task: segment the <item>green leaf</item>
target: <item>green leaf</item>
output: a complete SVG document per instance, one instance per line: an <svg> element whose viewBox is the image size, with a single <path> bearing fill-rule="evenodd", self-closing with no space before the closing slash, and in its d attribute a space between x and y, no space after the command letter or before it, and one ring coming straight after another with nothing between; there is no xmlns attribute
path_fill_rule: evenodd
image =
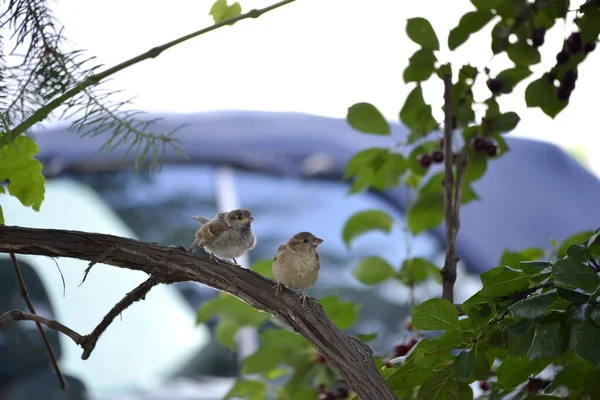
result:
<svg viewBox="0 0 600 400"><path fill-rule="evenodd" d="M528 355L529 359L533 360L543 358L549 358L561 356L566 351L568 343L568 327L557 322L552 323L547 323L539 324L536 328L532 344L529 350Z"/></svg>
<svg viewBox="0 0 600 400"><path fill-rule="evenodd" d="M285 358L285 354L272 347L260 347L258 350L244 359L242 365L242 374L253 374L257 373L264 374L275 369L280 362Z"/></svg>
<svg viewBox="0 0 600 400"><path fill-rule="evenodd" d="M511 93L516 85L528 77L532 74L531 70L525 67L516 67L504 70L497 74L496 78L502 82L502 87L501 92L506 94Z"/></svg>
<svg viewBox="0 0 600 400"><path fill-rule="evenodd" d="M476 9L480 11L487 11L496 10L504 0L471 0L471 2Z"/></svg>
<svg viewBox="0 0 600 400"><path fill-rule="evenodd" d="M232 18L241 14L242 10L241 6L237 1L231 5L227 5L227 0L217 0L210 9L209 13L213 18L214 22L217 23L227 19Z"/></svg>
<svg viewBox="0 0 600 400"><path fill-rule="evenodd" d="M597 9L594 11L587 11L582 17L575 20L576 24L578 25L581 30L582 34L582 42L587 43L596 42L600 33L600 13Z"/></svg>
<svg viewBox="0 0 600 400"><path fill-rule="evenodd" d="M444 205L442 187L441 182L443 178L443 172L432 176L428 182L422 187L414 204L409 209L407 213L407 224L412 234L415 235L425 230L432 229L438 226L444 219Z"/></svg>
<svg viewBox="0 0 600 400"><path fill-rule="evenodd" d="M267 313L259 311L233 296L221 292L218 297L205 301L198 310L197 315L197 324L204 323L213 315L217 314L219 317L231 320L239 326L252 326L257 327L268 320L271 316Z"/></svg>
<svg viewBox="0 0 600 400"><path fill-rule="evenodd" d="M341 331L350 328L355 323L358 318L359 310L359 306L351 302L343 301L338 296L332 295L320 299L321 305L328 316Z"/></svg>
<svg viewBox="0 0 600 400"><path fill-rule="evenodd" d="M548 116L554 119L566 106L569 102L560 100L557 96L557 88L546 78L542 77L529 83L525 91L525 97L526 103L528 108L538 107Z"/></svg>
<svg viewBox="0 0 600 400"><path fill-rule="evenodd" d="M232 350L236 348L235 336L240 327L236 322L230 319L224 318L220 318L217 323L215 330L215 334L218 341L224 346Z"/></svg>
<svg viewBox="0 0 600 400"><path fill-rule="evenodd" d="M344 179L354 176L359 176L363 174L367 171L372 171L381 166L382 162L378 160L385 159L388 153L388 149L376 148L367 148L355 154L348 162L345 170Z"/></svg>
<svg viewBox="0 0 600 400"><path fill-rule="evenodd" d="M258 260L249 268L253 271L269 279L272 279L273 277L272 269L273 259L265 259L261 260Z"/></svg>
<svg viewBox="0 0 600 400"><path fill-rule="evenodd" d="M391 132L389 124L379 110L373 105L369 103L361 102L363 103L356 103L348 108L346 117L347 121L352 128L361 132L382 135L389 135Z"/></svg>
<svg viewBox="0 0 600 400"><path fill-rule="evenodd" d="M446 400L455 399L458 394L458 383L452 379L452 371L451 366L443 369L433 372L430 377L421 385L417 394L417 399L422 400Z"/></svg>
<svg viewBox="0 0 600 400"><path fill-rule="evenodd" d="M466 351L462 351L456 358L454 363L452 367L452 376L457 380L465 382L469 382L475 371L476 361L473 355Z"/></svg>
<svg viewBox="0 0 600 400"><path fill-rule="evenodd" d="M389 386L395 389L411 389L419 385L429 377L431 373L431 368L420 367L415 362L414 358L408 358L405 362L390 375L386 380Z"/></svg>
<svg viewBox="0 0 600 400"><path fill-rule="evenodd" d="M357 339L358 338L365 343L373 340L377 338L378 334L376 333L372 333L370 334L356 334Z"/></svg>
<svg viewBox="0 0 600 400"><path fill-rule="evenodd" d="M567 255L567 251L570 246L574 244L582 244L588 240L595 233L592 231L585 231L573 235L564 240L564 241L559 248L557 258L563 258ZM588 242L586 246L591 246Z"/></svg>
<svg viewBox="0 0 600 400"><path fill-rule="evenodd" d="M435 70L434 65L437 60L432 50L423 48L416 51L409 60L409 64L404 71L403 78L406 83L413 82L419 82L428 80Z"/></svg>
<svg viewBox="0 0 600 400"><path fill-rule="evenodd" d="M529 378L530 374L535 375L543 370L548 363L548 360L529 360L526 356L516 357L518 358L509 357L504 360L497 370L497 375L498 381L505 389L511 389L524 382Z"/></svg>
<svg viewBox="0 0 600 400"><path fill-rule="evenodd" d="M457 27L453 28L450 32L448 38L448 46L451 52L467 41L471 34L475 33L482 29L495 15L488 10L481 11L476 11L468 12L462 16Z"/></svg>
<svg viewBox="0 0 600 400"><path fill-rule="evenodd" d="M446 300L440 299L430 299L412 309L412 322L415 327L422 330L459 330L458 321L458 313L455 306Z"/></svg>
<svg viewBox="0 0 600 400"><path fill-rule="evenodd" d="M473 400L473 391L470 385L465 382L460 382L459 380L458 385L458 391L457 400Z"/></svg>
<svg viewBox="0 0 600 400"><path fill-rule="evenodd" d="M554 264L552 271L555 284L569 288L578 288L592 294L598 287L600 280L597 274L589 267L573 259L566 258L558 261Z"/></svg>
<svg viewBox="0 0 600 400"><path fill-rule="evenodd" d="M495 117L492 121L491 127L494 132L508 132L514 130L520 121L520 117L514 112L507 112Z"/></svg>
<svg viewBox="0 0 600 400"><path fill-rule="evenodd" d="M413 286L426 280L431 277L439 283L442 281L440 270L436 265L423 258L416 257L405 260L402 267L397 275L398 279L407 286Z"/></svg>
<svg viewBox="0 0 600 400"><path fill-rule="evenodd" d="M588 247L584 245L578 244L574 244L568 247L567 256L572 259L582 262L586 262L590 260L591 255Z"/></svg>
<svg viewBox="0 0 600 400"><path fill-rule="evenodd" d="M406 33L411 40L425 49L436 51L439 51L439 42L436 34L430 22L424 18L419 17L415 18L407 19L406 29Z"/></svg>
<svg viewBox="0 0 600 400"><path fill-rule="evenodd" d="M494 55L496 55L506 50L509 44L509 37L512 32L512 27L507 24L504 20L500 20L493 28L491 34L492 38L491 45L491 49Z"/></svg>
<svg viewBox="0 0 600 400"><path fill-rule="evenodd" d="M42 173L42 164L33 157L38 153L38 147L32 139L26 136L20 136L15 139L13 143L0 148L0 183L9 180L8 189L8 193L16 198L26 207L31 207L34 211L39 211L44 198L45 190L44 186L45 179ZM4 224L4 219L0 214L1 219L0 224Z"/></svg>
<svg viewBox="0 0 600 400"><path fill-rule="evenodd" d="M530 297L519 301L509 307L509 312L513 318L520 318L533 319L542 314L546 313L552 304L558 297L556 291L550 291L545 293L537 295L534 295Z"/></svg>
<svg viewBox="0 0 600 400"><path fill-rule="evenodd" d="M537 64L541 61L541 57L538 49L528 44L527 42L521 40L513 44L509 44L506 50L508 56L513 63L517 66L527 66Z"/></svg>
<svg viewBox="0 0 600 400"><path fill-rule="evenodd" d="M559 287L558 286L557 292L560 297L571 302L578 304L582 304L588 302L590 296L579 292Z"/></svg>
<svg viewBox="0 0 600 400"><path fill-rule="evenodd" d="M526 356L529 352L534 336L535 332L532 328L533 324L531 320L526 322L530 322L528 330L518 335L507 335L507 344L510 357L515 357ZM518 327L514 325L509 329L517 330L525 327L524 325Z"/></svg>
<svg viewBox="0 0 600 400"><path fill-rule="evenodd" d="M487 279L484 280L484 277L482 273L483 292L493 298L505 296L511 294L527 289L531 280L531 275L525 273L520 271L507 268L500 272L491 276Z"/></svg>
<svg viewBox="0 0 600 400"><path fill-rule="evenodd" d="M267 390L267 386L263 382L252 380L239 380L229 392L225 395L225 400L236 398L243 398L249 400L262 400L266 399Z"/></svg>
<svg viewBox="0 0 600 400"><path fill-rule="evenodd" d="M592 363L596 368L600 368L600 339L600 327L590 321L586 321L578 325L575 331L575 345L573 349L578 356Z"/></svg>
<svg viewBox="0 0 600 400"><path fill-rule="evenodd" d="M388 262L382 258L377 256L364 257L355 268L353 272L354 276L363 284L372 285L380 283L394 276L395 272Z"/></svg>
<svg viewBox="0 0 600 400"><path fill-rule="evenodd" d="M586 380L595 374L596 374L596 379L600 378L598 375L599 371L595 371L594 366L587 361L582 359L578 359L571 362L562 369L556 376L552 385L553 388L558 388L559 386L563 386L571 390L575 390L585 386Z"/></svg>
<svg viewBox="0 0 600 400"><path fill-rule="evenodd" d="M343 228L343 239L349 250L351 247L349 243L357 237L367 232L374 230L378 230L387 233L391 232L393 221L391 217L383 211L379 210L366 210L357 213L350 217Z"/></svg>
<svg viewBox="0 0 600 400"><path fill-rule="evenodd" d="M400 112L400 119L404 125L412 131L420 135L423 135L430 132L438 126L437 122L433 117L431 105L426 104L423 95L421 86L418 84L408 95Z"/></svg>
<svg viewBox="0 0 600 400"><path fill-rule="evenodd" d="M423 339L419 342L411 353L414 358L417 365L424 367L432 368L438 365L442 362L451 358L451 351L460 346L460 343L462 335L460 331L456 330L447 330L441 337L434 339Z"/></svg>
<svg viewBox="0 0 600 400"><path fill-rule="evenodd" d="M468 161L463 179L467 183L475 182L480 179L484 175L487 168L488 156L469 147L468 150Z"/></svg>
<svg viewBox="0 0 600 400"><path fill-rule="evenodd" d="M402 154L396 153L388 153L386 161L376 172L373 179L373 188L380 190L384 190L388 188L395 187L399 184L401 176L406 172L408 165L406 158Z"/></svg>

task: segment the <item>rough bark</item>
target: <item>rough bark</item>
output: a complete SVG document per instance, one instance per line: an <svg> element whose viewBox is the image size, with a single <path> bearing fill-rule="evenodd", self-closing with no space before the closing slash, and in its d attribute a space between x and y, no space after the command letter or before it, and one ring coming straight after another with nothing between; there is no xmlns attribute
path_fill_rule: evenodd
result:
<svg viewBox="0 0 600 400"><path fill-rule="evenodd" d="M374 365L370 348L358 339L345 335L332 322L318 303L310 301L304 306L300 305L296 294L286 289L275 298L272 287L273 282L254 272L226 263L218 264L207 257L193 254L180 248L163 246L110 235L62 230L38 229L9 226L0 226L0 252L74 258L95 262L100 258L102 263L118 267L141 271L150 275L150 279L159 283L169 283L183 281L195 281L234 295L255 308L269 313L283 320L313 345L340 374L362 400L384 400L396 398ZM86 335L77 341L85 350ZM17 310L10 312L22 319L23 315ZM7 320L14 319L7 316Z"/></svg>

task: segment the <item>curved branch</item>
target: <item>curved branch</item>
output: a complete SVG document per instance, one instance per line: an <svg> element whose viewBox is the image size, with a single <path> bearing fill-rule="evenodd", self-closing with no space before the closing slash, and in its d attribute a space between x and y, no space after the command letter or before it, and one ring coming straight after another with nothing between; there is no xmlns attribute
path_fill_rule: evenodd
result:
<svg viewBox="0 0 600 400"><path fill-rule="evenodd" d="M158 282L195 281L234 295L253 307L278 317L286 322L314 346L340 374L352 388L361 400L396 400L396 398L375 366L371 349L364 343L339 331L318 303L310 301L304 306L299 304L297 295L286 288L275 298L272 288L273 282L254 272L231 264L213 262L206 256L199 256L176 247L169 247L111 235L62 230L38 229L9 226L0 226L0 252L74 258L91 261L106 253L103 263L123 268L145 272ZM79 334L78 345L84 339ZM115 250L108 254L111 248Z"/></svg>

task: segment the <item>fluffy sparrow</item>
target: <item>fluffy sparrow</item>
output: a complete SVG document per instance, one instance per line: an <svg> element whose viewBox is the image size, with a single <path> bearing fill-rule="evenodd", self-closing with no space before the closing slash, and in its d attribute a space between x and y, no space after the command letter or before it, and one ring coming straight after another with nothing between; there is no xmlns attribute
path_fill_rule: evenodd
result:
<svg viewBox="0 0 600 400"><path fill-rule="evenodd" d="M272 266L272 272L277 283L274 287L276 296L283 286L285 286L296 289L302 289L302 294L299 300L304 304L307 297L306 290L317 282L320 265L319 256L316 247L324 241L309 232L301 232L296 234L290 239L279 247L274 259Z"/></svg>
<svg viewBox="0 0 600 400"><path fill-rule="evenodd" d="M238 209L227 212L219 213L212 219L202 216L197 216L191 217L204 225L195 233L195 238L189 250L193 252L202 247L211 254L211 258L218 262L220 258L231 258L235 264L239 265L235 259L255 247L256 242L256 238L251 228L251 224L254 219L248 209Z"/></svg>

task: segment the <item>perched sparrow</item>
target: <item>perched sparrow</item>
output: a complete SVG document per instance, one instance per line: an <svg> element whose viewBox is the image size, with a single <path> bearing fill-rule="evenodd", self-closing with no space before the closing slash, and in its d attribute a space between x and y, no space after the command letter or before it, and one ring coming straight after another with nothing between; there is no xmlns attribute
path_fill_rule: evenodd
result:
<svg viewBox="0 0 600 400"><path fill-rule="evenodd" d="M215 257L232 259L235 264L239 265L235 259L249 250L253 249L256 243L256 238L251 228L251 224L254 219L251 215L250 211L246 209L238 209L227 212L218 213L212 220L203 216L197 216L191 217L204 225L195 233L195 238L189 250L193 252L202 247L211 254L211 258L218 262L219 260Z"/></svg>
<svg viewBox="0 0 600 400"><path fill-rule="evenodd" d="M304 305L307 296L305 291L317 282L320 267L319 256L316 247L324 241L309 232L301 232L294 235L290 240L279 247L274 259L272 266L272 272L277 283L274 287L276 296L283 286L287 286L296 289L302 289L302 294L300 299Z"/></svg>

